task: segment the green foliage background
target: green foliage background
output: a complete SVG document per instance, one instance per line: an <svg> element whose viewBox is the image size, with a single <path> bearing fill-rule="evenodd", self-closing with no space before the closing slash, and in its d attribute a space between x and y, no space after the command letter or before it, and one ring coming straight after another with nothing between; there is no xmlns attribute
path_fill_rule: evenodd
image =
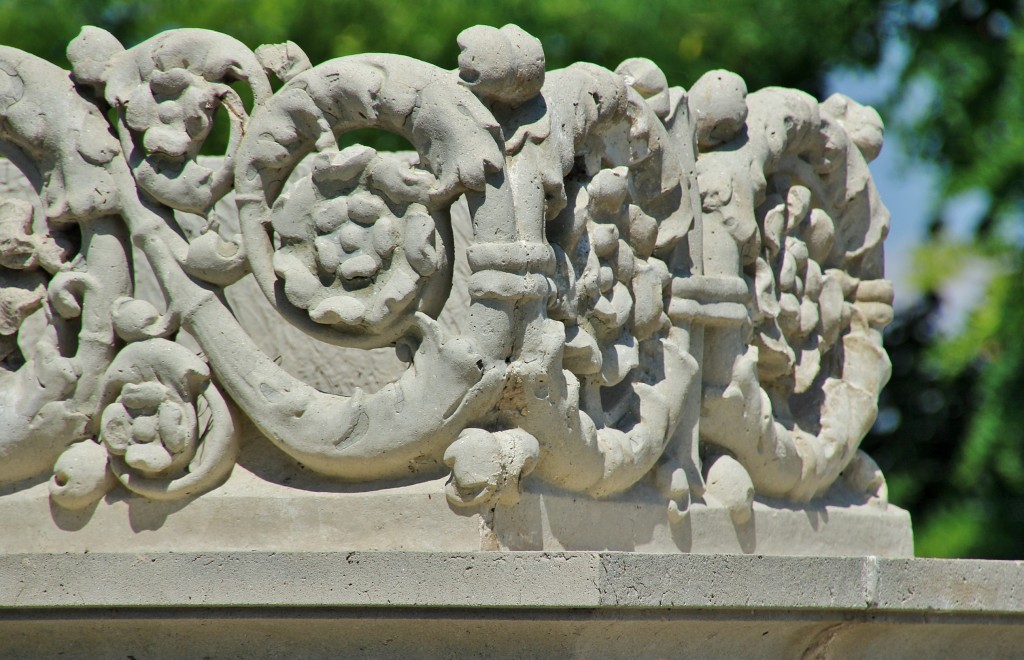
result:
<svg viewBox="0 0 1024 660"><path fill-rule="evenodd" d="M457 59L456 34L470 25L516 23L542 40L550 69L585 60L612 67L627 57L648 56L662 67L671 83L687 87L709 69L728 68L743 75L751 89L769 85L796 87L822 97L826 73L843 67L875 68L886 45L904 53L901 83L880 108L891 130L899 131L915 157L939 166L943 188L933 204L934 222L913 266L921 297L899 315L885 339L894 364L893 379L881 398L882 419L864 445L888 475L891 500L913 512L918 555L1024 558L1024 227L1024 37L1022 4L1016 0L927 0L879 2L868 0L643 0L513 0L485 3L462 0L375 0L176 0L0 0L0 42L68 66L63 50L83 25L103 26L129 47L165 29L198 26L231 34L250 46L293 40L316 62L360 52L397 52L453 69ZM961 330L952 335L938 330L951 277L981 263L996 274ZM945 200L965 191L982 191L988 202L972 237L955 239L945 231ZM916 107L908 103L910 86L925 90L927 102Z"/></svg>
<svg viewBox="0 0 1024 660"><path fill-rule="evenodd" d="M198 27L226 32L250 46L292 40L303 48L315 64L333 57L366 52L395 52L454 69L458 53L455 37L462 29L479 23L497 25L514 22L543 41L550 69L580 60L613 66L627 57L642 56L656 60L673 83L687 86L707 69L728 67L743 73L752 89L771 84L820 89L825 71L837 65L874 60L878 51L874 35L876 4L867 0L832 0L822 3L793 0L729 0L715 4L696 0L645 0L637 3L618 0L510 0L486 3L466 0L373 0L179 0L172 2L135 0L0 0L0 42L66 65L64 48L83 25L97 25L114 33L128 47L164 29Z"/></svg>

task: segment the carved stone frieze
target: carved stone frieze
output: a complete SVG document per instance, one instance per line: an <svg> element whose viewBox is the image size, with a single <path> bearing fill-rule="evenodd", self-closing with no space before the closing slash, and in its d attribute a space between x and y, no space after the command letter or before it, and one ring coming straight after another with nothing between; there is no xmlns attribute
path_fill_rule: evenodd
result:
<svg viewBox="0 0 1024 660"><path fill-rule="evenodd" d="M313 66L294 43L249 49L231 37L204 30L171 30L127 50L102 29L86 28L68 47L71 72L11 48L0 47L0 148L36 191L31 203L9 195L0 200L0 484L31 486L47 475L55 507L87 508L117 488L149 500L183 499L216 489L228 478L246 441L265 443L321 476L345 482L425 481L450 473L446 494L453 507L485 510L513 506L531 482L600 500L643 486L657 492L670 520L682 521L693 501L716 500L740 523L750 518L755 497L805 503L837 487L885 503L885 479L858 446L874 420L889 368L880 333L892 316L892 288L882 273L882 244L890 222L866 167L882 146L878 113L838 94L821 103L800 91L772 88L749 93L737 74L713 70L684 91L646 59L629 59L613 71L585 62L546 72L541 42L513 25L469 28L460 35L458 69L446 70L398 55L360 54ZM335 392L291 369L238 302L243 290L262 297L265 317L339 356L394 351L391 382ZM399 134L415 151L388 154L362 145L339 148L339 135L367 127ZM219 112L228 120L230 136L222 159L199 156Z"/></svg>

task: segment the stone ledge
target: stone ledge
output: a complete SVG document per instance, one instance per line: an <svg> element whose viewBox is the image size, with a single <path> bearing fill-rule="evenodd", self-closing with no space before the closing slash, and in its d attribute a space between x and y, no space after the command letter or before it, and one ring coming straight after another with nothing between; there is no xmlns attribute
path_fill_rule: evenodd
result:
<svg viewBox="0 0 1024 660"><path fill-rule="evenodd" d="M1024 645L1024 562L715 555L662 555L605 552L547 553L511 552L443 553L389 552L289 553L173 553L5 554L0 562L0 657L35 657L64 654L110 657L322 657L341 653L372 657L677 657L682 654L710 657L924 657L935 656L1010 657Z"/></svg>
<svg viewBox="0 0 1024 660"><path fill-rule="evenodd" d="M1024 562L961 560L802 557L571 552L501 552L455 553L395 552L298 553L158 553L18 554L0 555L0 612L15 608L71 608L84 609L158 607L319 607L658 608L771 610L870 610L874 612L1009 615L1024 617Z"/></svg>
<svg viewBox="0 0 1024 660"><path fill-rule="evenodd" d="M142 498L110 496L85 511L65 511L51 505L46 482L0 496L0 554L70 552L160 552L197 553L249 551L275 552L399 551L476 552L483 550L532 551L633 551L645 553L712 553L778 555L911 557L913 552L910 518L906 511L874 500L861 504L822 498L806 505L755 501L752 519L737 525L721 503L693 503L685 520L670 524L664 500L649 484L640 484L629 493L612 499L598 500L528 484L520 501L515 507L500 507L487 522L477 511L452 511L445 497L444 479L396 487L367 490L326 490L345 487L313 480L305 491L263 481L239 465L223 487L188 502L152 502Z"/></svg>

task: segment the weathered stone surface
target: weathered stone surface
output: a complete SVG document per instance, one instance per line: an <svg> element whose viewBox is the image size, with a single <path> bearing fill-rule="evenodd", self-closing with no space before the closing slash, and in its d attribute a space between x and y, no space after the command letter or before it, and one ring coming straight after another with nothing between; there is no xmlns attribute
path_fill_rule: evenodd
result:
<svg viewBox="0 0 1024 660"><path fill-rule="evenodd" d="M1024 639L1024 564L1017 562L685 555L655 555L635 553L243 553L119 553L0 555L0 627L6 656L62 653L169 657L185 655L268 657L281 653L307 658L338 651L381 657L444 655L503 657L557 653L574 657L676 657L687 654L715 657L766 655L785 657L919 657L923 655L1012 657ZM890 597L889 593L922 594L921 598ZM965 567L973 577L961 582Z"/></svg>
<svg viewBox="0 0 1024 660"><path fill-rule="evenodd" d="M875 418L877 396L890 371L879 333L891 318L892 286L883 278L881 254L889 219L866 169L881 147L882 123L875 112L839 95L822 102L797 91L773 88L749 92L739 75L716 70L695 81L688 95L649 60L630 58L613 71L583 62L548 72L541 42L515 26L470 28L459 35L458 69L446 70L397 55L359 55L312 65L295 43L248 48L228 35L196 29L170 30L127 49L105 31L88 27L68 46L70 72L11 48L0 48L0 148L30 186L2 183L0 222L0 511L20 538L27 533L83 548L102 539L143 547L148 530L167 543L207 535L218 550L233 540L276 548L291 505L315 545L353 537L354 547L481 548L911 554L907 515L887 507L884 477L858 446ZM367 127L407 138L414 152L385 153L360 145L339 149L337 136ZM228 117L231 135L223 158L199 157L218 112ZM202 522L205 516L267 526L261 538ZM313 515L320 506L361 516L365 522L338 526ZM420 496L440 497L432 481L445 475L444 500L424 505ZM436 531L419 537L403 527L409 521ZM248 108L232 84L252 90Z"/></svg>
<svg viewBox="0 0 1024 660"><path fill-rule="evenodd" d="M839 556L872 554L889 557L910 557L914 553L908 515L897 507L855 506L820 500L810 504L756 503L750 520L738 525L722 505L694 503L685 521L671 521L655 490L648 486L611 500L598 501L529 483L517 503L483 515L474 510L450 509L443 479L401 486L345 487L308 479L298 474L283 487L239 465L224 486L190 502L154 502L138 496L111 498L90 509L69 510L51 506L45 482L0 498L0 553L213 551L250 550L273 551L389 551L393 550L473 552L484 550L607 550L655 553L708 553Z"/></svg>

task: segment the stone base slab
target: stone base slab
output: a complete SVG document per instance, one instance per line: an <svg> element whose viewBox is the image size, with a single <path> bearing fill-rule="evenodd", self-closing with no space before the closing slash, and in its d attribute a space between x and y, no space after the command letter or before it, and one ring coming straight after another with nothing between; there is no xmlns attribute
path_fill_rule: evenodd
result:
<svg viewBox="0 0 1024 660"><path fill-rule="evenodd" d="M89 656L180 657L315 657L349 655L372 657L520 657L532 655L576 657L1012 657L1024 645L1024 563L952 560L605 553L535 553L526 552L166 553L0 554L0 655L7 657Z"/></svg>
<svg viewBox="0 0 1024 660"><path fill-rule="evenodd" d="M806 504L756 502L752 519L736 525L725 508L711 500L691 504L688 516L679 522L669 522L665 499L644 483L622 497L599 501L580 495L547 489L537 482L528 483L518 506L485 511L452 509L444 495L444 480L377 489L295 477L283 486L238 466L224 486L190 501L156 502L115 491L91 508L72 512L50 504L46 482L29 487L17 486L0 499L0 553L72 552L249 551L372 551L395 550L471 552L483 550L628 551L830 556L839 555L913 556L910 516L902 509L874 500L858 503L836 496Z"/></svg>

